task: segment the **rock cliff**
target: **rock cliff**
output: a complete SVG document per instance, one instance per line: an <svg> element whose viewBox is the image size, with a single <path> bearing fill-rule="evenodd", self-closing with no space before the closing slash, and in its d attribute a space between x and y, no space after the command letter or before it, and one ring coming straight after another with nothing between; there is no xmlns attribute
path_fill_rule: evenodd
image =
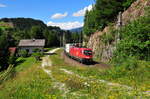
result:
<svg viewBox="0 0 150 99"><path fill-rule="evenodd" d="M98 31L96 32L92 35L91 36L87 44L88 47L93 49L94 53L94 56L99 58L100 59L102 60L100 61L106 62L110 61L116 48L116 45L117 39L110 44L108 43L103 43L102 41L102 37L106 32L106 34L110 32L111 30L111 28L117 29L118 22L115 22L113 26L109 26L105 27L103 31ZM150 6L150 0L138 0L132 4L127 10L122 13L122 21L121 19L122 26L125 25L134 20L140 16L143 16L145 13L145 9L144 11L145 7L146 7Z"/></svg>

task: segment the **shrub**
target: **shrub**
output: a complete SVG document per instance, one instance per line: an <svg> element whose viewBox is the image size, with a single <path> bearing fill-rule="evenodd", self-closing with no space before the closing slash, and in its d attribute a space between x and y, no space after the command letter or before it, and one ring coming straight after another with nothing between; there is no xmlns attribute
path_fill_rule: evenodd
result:
<svg viewBox="0 0 150 99"><path fill-rule="evenodd" d="M33 54L32 52L32 56L35 57L35 58L38 62L40 59L41 56L42 58L43 54L40 49L36 48L38 49L34 49L33 53L34 52Z"/></svg>
<svg viewBox="0 0 150 99"><path fill-rule="evenodd" d="M32 51L34 52L38 52L42 51L38 48L37 48Z"/></svg>
<svg viewBox="0 0 150 99"><path fill-rule="evenodd" d="M40 52L35 52L37 53L33 53L32 56L35 57L36 60L39 61L41 59L39 58L43 56L44 55Z"/></svg>
<svg viewBox="0 0 150 99"><path fill-rule="evenodd" d="M140 17L140 18L130 23L124 27L120 30L121 39L119 43L117 44L117 48L115 52L114 51L114 56L112 60L112 62L113 62L118 65L118 64L122 64L124 61L128 61L130 63L132 63L133 62L128 60L128 58L133 57L137 59L138 60L142 60L149 61L150 59L149 50L150 52L150 40L149 42L150 34L150 23L149 25L150 21L149 22L150 18L149 16L143 16L145 17Z"/></svg>
<svg viewBox="0 0 150 99"><path fill-rule="evenodd" d="M110 43L115 40L115 39L112 34L113 33L108 33L107 35L106 33L102 36L102 40L106 45L106 43Z"/></svg>
<svg viewBox="0 0 150 99"><path fill-rule="evenodd" d="M19 53L20 56L23 57L27 57L28 56L28 52L25 50L20 50Z"/></svg>
<svg viewBox="0 0 150 99"><path fill-rule="evenodd" d="M9 58L8 63L11 64L15 64L16 63L16 59L15 55L11 55Z"/></svg>
<svg viewBox="0 0 150 99"><path fill-rule="evenodd" d="M128 57L125 61L126 62L123 62L122 66L127 70L132 70L137 68L138 66L138 60L137 62L136 58L132 57Z"/></svg>

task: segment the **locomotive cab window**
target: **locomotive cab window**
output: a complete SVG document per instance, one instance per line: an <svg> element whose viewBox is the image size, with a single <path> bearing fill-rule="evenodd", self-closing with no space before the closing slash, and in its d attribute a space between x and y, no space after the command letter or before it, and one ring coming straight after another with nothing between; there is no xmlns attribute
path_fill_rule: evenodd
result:
<svg viewBox="0 0 150 99"><path fill-rule="evenodd" d="M92 51L90 50L84 50L84 54L88 56L92 55Z"/></svg>

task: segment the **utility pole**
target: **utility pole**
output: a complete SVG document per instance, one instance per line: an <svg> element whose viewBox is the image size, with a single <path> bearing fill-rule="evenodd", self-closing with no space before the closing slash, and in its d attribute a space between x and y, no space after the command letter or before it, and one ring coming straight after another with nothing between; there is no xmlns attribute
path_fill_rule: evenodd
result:
<svg viewBox="0 0 150 99"><path fill-rule="evenodd" d="M60 35L60 48L61 46L61 41L62 43L61 37Z"/></svg>
<svg viewBox="0 0 150 99"><path fill-rule="evenodd" d="M122 19L122 12L119 12L118 19L117 23L116 28L118 31L118 32L115 38L116 40L116 45L120 40L120 30L123 24Z"/></svg>
<svg viewBox="0 0 150 99"><path fill-rule="evenodd" d="M79 39L80 47L82 47L82 30L79 35Z"/></svg>
<svg viewBox="0 0 150 99"><path fill-rule="evenodd" d="M63 48L65 45L66 41L65 37L65 33L63 33Z"/></svg>
<svg viewBox="0 0 150 99"><path fill-rule="evenodd" d="M119 12L118 20L117 25L117 29L120 30L123 24L122 19L122 12ZM117 37L117 41L121 40L120 39L120 33L118 31Z"/></svg>

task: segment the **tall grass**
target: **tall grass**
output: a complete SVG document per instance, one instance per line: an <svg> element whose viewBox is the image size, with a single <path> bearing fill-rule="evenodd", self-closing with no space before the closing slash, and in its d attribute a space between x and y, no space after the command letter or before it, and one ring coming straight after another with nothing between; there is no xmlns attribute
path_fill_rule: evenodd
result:
<svg viewBox="0 0 150 99"><path fill-rule="evenodd" d="M22 58L24 57L19 57L16 62L17 63L15 67L15 70L18 72L22 71L32 66L32 65L36 63L36 59L34 57Z"/></svg>
<svg viewBox="0 0 150 99"><path fill-rule="evenodd" d="M6 69L8 70L6 70L2 73L0 75L0 84L9 78L13 75L14 75L14 68L13 67L15 66L11 65Z"/></svg>
<svg viewBox="0 0 150 99"><path fill-rule="evenodd" d="M1 85L0 95L1 99L8 99L12 98L16 99L20 98L18 99L44 99L48 98L47 99L53 96L50 91L51 89L51 78L39 68L37 68L37 65L35 65L29 68L25 71L18 73L18 75L13 79L9 81L5 82L6 83Z"/></svg>

